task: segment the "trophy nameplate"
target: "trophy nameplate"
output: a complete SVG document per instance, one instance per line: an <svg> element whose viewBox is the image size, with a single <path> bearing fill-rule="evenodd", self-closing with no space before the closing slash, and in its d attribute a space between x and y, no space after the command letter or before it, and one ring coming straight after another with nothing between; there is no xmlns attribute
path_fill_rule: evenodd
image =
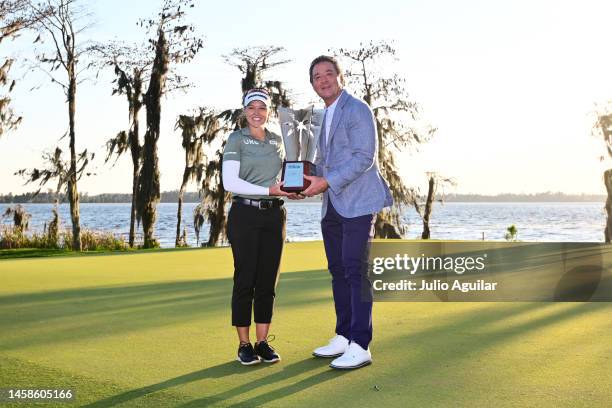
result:
<svg viewBox="0 0 612 408"><path fill-rule="evenodd" d="M284 161L282 171L282 179L284 183L280 190L288 192L300 192L306 189L310 185L310 181L305 179L304 175L311 176L315 174L314 169L314 164L308 161Z"/></svg>

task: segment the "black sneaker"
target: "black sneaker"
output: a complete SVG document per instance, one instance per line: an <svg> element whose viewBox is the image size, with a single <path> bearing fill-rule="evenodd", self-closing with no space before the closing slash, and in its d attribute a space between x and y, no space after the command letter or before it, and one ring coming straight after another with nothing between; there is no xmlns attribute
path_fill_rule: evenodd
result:
<svg viewBox="0 0 612 408"><path fill-rule="evenodd" d="M238 350L238 355L237 360L243 365L251 365L260 363L261 361L255 352L251 343L240 343Z"/></svg>
<svg viewBox="0 0 612 408"><path fill-rule="evenodd" d="M274 349L269 345L267 341L262 341L255 344L254 352L265 362L268 363L273 363L277 362L281 360L280 356L276 353Z"/></svg>

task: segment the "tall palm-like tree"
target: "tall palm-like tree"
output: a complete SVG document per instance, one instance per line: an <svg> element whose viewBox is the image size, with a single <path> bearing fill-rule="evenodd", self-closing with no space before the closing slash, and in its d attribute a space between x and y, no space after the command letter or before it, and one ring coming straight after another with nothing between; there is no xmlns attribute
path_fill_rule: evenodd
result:
<svg viewBox="0 0 612 408"><path fill-rule="evenodd" d="M142 151L142 165L138 176L137 199L137 218L142 221L144 236L144 248L159 246L154 236L154 229L156 218L156 207L160 199L159 168L157 146L160 135L160 127L162 107L161 101L163 96L168 92L167 81L168 74L171 64L185 63L191 61L203 46L203 41L198 37L191 35L194 29L192 25L184 25L185 10L193 7L193 0L165 0L157 20L148 20L149 27L154 27L156 31L156 37L150 40L151 50L154 56L147 89L143 99L146 112L146 129Z"/></svg>
<svg viewBox="0 0 612 408"><path fill-rule="evenodd" d="M278 107L289 106L290 102L287 92L280 81L267 79L265 77L268 71L278 66L285 64L290 61L280 57L285 48L275 46L236 48L229 55L224 57L227 63L239 69L242 74L241 85L240 103L245 92L256 87L266 87L271 94L273 116L278 116ZM206 166L200 190L202 201L194 211L194 222L197 234L206 220L210 223L209 237L206 246L215 246L226 237L226 223L227 219L225 211L230 196L223 188L221 180L222 154L225 142L224 140L220 147L209 159ZM216 115L210 113L222 122L220 129L235 130L246 125L241 109L227 109ZM211 140L206 144L210 144Z"/></svg>
<svg viewBox="0 0 612 408"><path fill-rule="evenodd" d="M178 198L177 221L175 246L183 246L187 244L181 237L182 209L184 193L189 182L194 181L199 184L204 176L206 161L206 156L203 148L204 144L216 138L222 129L220 122L212 110L205 108L200 108L198 113L194 115L180 115L175 127L177 129L181 128L182 146L185 151L185 166ZM199 241L199 227L197 233Z"/></svg>
<svg viewBox="0 0 612 408"><path fill-rule="evenodd" d="M437 195L439 195L438 201L442 202L444 197L444 188L449 185L454 186L456 185L456 181L451 178L445 178L434 172L428 172L426 174L428 181L428 188L424 204L420 204L419 202L421 195L417 189L413 190L416 192L416 196L413 202L414 207L417 213L421 218L423 223L423 230L421 235L421 239L431 239L430 220L433 209L433 205ZM439 194L439 190L443 191Z"/></svg>
<svg viewBox="0 0 612 408"><path fill-rule="evenodd" d="M612 158L612 104L609 104L601 108L596 113L596 119L593 128L593 133L597 136L602 137L606 148L608 158ZM604 171L603 178L607 193L607 197L605 206L607 217L604 232L605 242L608 243L612 242L612 169L608 169ZM606 158L602 155L601 159L602 161Z"/></svg>
<svg viewBox="0 0 612 408"><path fill-rule="evenodd" d="M0 2L0 43L7 39L11 39L16 37L25 30L37 29L36 24L43 16L47 16L51 13L51 9L44 7L37 12L30 5L30 0L6 0ZM9 76L9 72L14 62L13 58L4 58L0 63L0 138L8 131L15 129L22 122L22 117L17 115L10 106L11 99L10 95L15 86L16 81ZM35 40L39 41L40 37Z"/></svg>
<svg viewBox="0 0 612 408"><path fill-rule="evenodd" d="M24 207L18 204L14 207L7 207L3 215L4 218L13 217L14 231L21 235L29 229L29 222L31 218L31 214L27 213Z"/></svg>
<svg viewBox="0 0 612 408"><path fill-rule="evenodd" d="M384 210L378 214L375 225L376 235L385 238L399 238L406 232L401 219L407 206L415 205L416 197L415 190L406 185L399 172L396 154L404 149L414 147L429 140L437 130L428 125L421 129L413 125L419 114L417 104L409 100L407 91L404 86L405 80L397 74L387 76L379 70L381 66L387 66L395 60L395 49L388 43L381 41L361 45L355 49L336 49L330 51L346 62L346 70L347 86L367 103L372 110L376 121L378 142L378 162L382 176L388 181L394 201L394 206L388 210Z"/></svg>
<svg viewBox="0 0 612 408"><path fill-rule="evenodd" d="M129 237L129 246L133 247L135 243L137 212L138 179L142 162L142 147L140 137L140 125L139 116L143 103L143 84L144 76L150 72L151 62L138 57L144 53L141 47L127 46L111 43L97 49L106 64L112 66L115 76L113 94L125 95L128 103L128 111L129 129L118 132L116 136L107 141L107 152L106 163L115 157L115 162L129 150L132 162L132 192Z"/></svg>
<svg viewBox="0 0 612 408"><path fill-rule="evenodd" d="M72 226L72 249L81 251L81 235L79 195L77 185L79 156L83 154L87 155L86 151L81 154L77 153L76 142L76 104L77 86L83 73L92 66L92 62L84 65L85 60L92 50L90 46L78 43L78 38L87 27L87 23L78 23L83 19L82 11L78 8L75 0L48 0L39 4L29 3L37 16L36 25L44 35L50 39L51 49L38 53L39 67L49 67L44 70L52 82L61 86L67 98L68 118L69 168L66 177L67 194L69 202ZM66 74L63 80L54 74L59 70Z"/></svg>

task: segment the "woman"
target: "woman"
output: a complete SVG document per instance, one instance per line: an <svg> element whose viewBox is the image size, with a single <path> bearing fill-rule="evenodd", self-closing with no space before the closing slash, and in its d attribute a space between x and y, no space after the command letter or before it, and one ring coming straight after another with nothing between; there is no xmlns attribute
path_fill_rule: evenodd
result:
<svg viewBox="0 0 612 408"><path fill-rule="evenodd" d="M283 153L281 136L267 130L266 126L270 111L271 98L265 89L251 89L243 97L244 112L248 126L232 133L228 138L223 155L222 177L225 190L232 193L232 204L228 217L228 235L234 259L234 281L232 299L232 323L236 328L239 339L238 360L244 365L258 364L262 361L272 363L280 360L280 355L266 342L272 316L275 291L285 234L286 213L280 196L291 195L280 190L281 183L277 183L282 164ZM256 346L251 345L249 334L252 311L256 327Z"/></svg>

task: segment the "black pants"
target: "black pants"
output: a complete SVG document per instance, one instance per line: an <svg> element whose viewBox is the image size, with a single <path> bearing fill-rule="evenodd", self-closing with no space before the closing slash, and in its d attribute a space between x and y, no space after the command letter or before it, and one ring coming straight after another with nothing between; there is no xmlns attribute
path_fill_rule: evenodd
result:
<svg viewBox="0 0 612 408"><path fill-rule="evenodd" d="M270 323L272 318L276 287L282 250L285 238L285 230L286 210L282 207L263 210L245 204L233 203L230 209L228 217L228 238L231 245L234 261L234 281L232 297L232 325L242 327L251 326L251 316L253 310L255 323Z"/></svg>

